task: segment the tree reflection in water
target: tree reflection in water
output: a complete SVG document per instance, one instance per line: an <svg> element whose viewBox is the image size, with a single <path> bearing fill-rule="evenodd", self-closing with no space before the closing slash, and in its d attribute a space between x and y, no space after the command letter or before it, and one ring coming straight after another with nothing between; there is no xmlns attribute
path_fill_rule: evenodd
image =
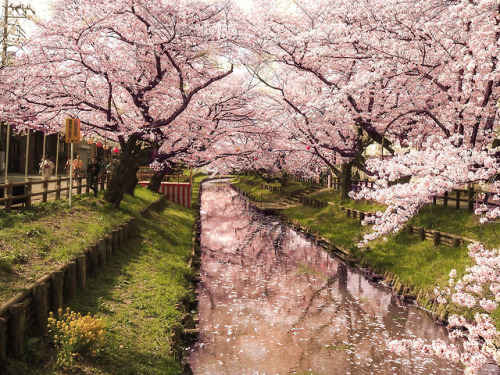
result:
<svg viewBox="0 0 500 375"><path fill-rule="evenodd" d="M194 346L190 355L190 362L194 374L291 374L303 372L318 374L463 374L460 366L442 360L409 356L405 358L393 354L385 348L386 338L401 338L448 339L445 329L437 324L423 311L399 302L383 286L370 282L360 273L333 257L302 235L273 218L260 213L226 184L208 182L204 184L201 209L202 225L202 260L201 281L198 287L200 339Z"/></svg>

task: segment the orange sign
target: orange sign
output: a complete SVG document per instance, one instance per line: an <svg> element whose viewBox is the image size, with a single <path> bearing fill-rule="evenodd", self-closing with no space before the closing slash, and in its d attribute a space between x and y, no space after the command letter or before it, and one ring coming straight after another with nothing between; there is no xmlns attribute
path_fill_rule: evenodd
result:
<svg viewBox="0 0 500 375"><path fill-rule="evenodd" d="M66 133L65 142L68 143L79 143L80 141L80 119L68 118L66 120Z"/></svg>

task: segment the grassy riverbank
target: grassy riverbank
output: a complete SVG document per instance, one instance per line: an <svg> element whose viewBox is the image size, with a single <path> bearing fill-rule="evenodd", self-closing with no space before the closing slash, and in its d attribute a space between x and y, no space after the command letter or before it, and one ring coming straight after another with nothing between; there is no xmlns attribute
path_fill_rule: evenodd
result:
<svg viewBox="0 0 500 375"><path fill-rule="evenodd" d="M151 211L147 218L139 217L133 235L122 252L108 262L107 270L87 279L87 288L79 294L77 300L70 302L68 306L82 314L91 313L103 318L106 329L106 338L104 348L96 357L79 358L73 371L64 371L55 367L55 351L50 345L42 345L39 339L28 339L24 357L19 360L9 359L9 374L43 375L66 374L182 374L182 344L171 335L183 331L189 311L195 300L192 284L193 272L187 265L193 248L192 237L196 208L187 209L167 201L161 208ZM80 213L81 207L95 207L103 220L111 219L104 229L115 226L113 219L120 220L135 214L148 203L157 199L158 195L138 187L135 198L127 197L119 213L98 202L92 203L89 197L81 197L74 208L67 214L63 206L58 214L56 208L50 214L42 212L35 214L29 224L40 226L52 215L68 215L74 211ZM196 201L199 188L199 181L205 176L197 176L194 183L194 201ZM89 223L96 217L94 211L90 208ZM101 232L97 228L91 231L97 237ZM17 226L23 224L23 220L15 220Z"/></svg>
<svg viewBox="0 0 500 375"><path fill-rule="evenodd" d="M94 198L92 194L77 195L73 197L73 207L68 207L67 201L52 201L36 205L29 209L22 209L9 212L0 210L0 301L5 301L44 275L50 272L68 260L81 253L92 243L131 217L138 216L140 210L158 198L158 195L143 188L137 188L135 197L125 196L124 200L118 210L99 199ZM99 197L103 196L101 191Z"/></svg>

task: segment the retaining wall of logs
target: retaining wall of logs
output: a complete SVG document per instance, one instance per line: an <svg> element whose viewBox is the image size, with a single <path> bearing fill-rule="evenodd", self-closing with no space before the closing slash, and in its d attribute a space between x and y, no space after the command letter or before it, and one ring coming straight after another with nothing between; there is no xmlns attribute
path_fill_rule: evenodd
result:
<svg viewBox="0 0 500 375"><path fill-rule="evenodd" d="M47 335L47 321L50 311L56 312L63 307L63 301L77 299L78 291L86 287L87 274L93 275L106 270L108 261L122 250L126 242L131 236L136 218L131 218L97 241L88 248L80 255L60 266L53 272L42 277L24 291L0 305L0 374L6 374L6 362L7 356L14 357L21 357L24 352L24 336L28 328L33 327L40 336ZM140 211L141 216L146 216L152 207L162 203L166 199L162 197Z"/></svg>

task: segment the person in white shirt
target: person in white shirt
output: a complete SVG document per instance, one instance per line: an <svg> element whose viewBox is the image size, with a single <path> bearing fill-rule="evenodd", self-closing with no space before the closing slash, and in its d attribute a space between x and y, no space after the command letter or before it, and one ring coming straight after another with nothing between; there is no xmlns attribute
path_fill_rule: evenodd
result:
<svg viewBox="0 0 500 375"><path fill-rule="evenodd" d="M53 171L55 167L49 157L46 157L42 162L40 165L40 175L41 173L43 179L50 179Z"/></svg>

